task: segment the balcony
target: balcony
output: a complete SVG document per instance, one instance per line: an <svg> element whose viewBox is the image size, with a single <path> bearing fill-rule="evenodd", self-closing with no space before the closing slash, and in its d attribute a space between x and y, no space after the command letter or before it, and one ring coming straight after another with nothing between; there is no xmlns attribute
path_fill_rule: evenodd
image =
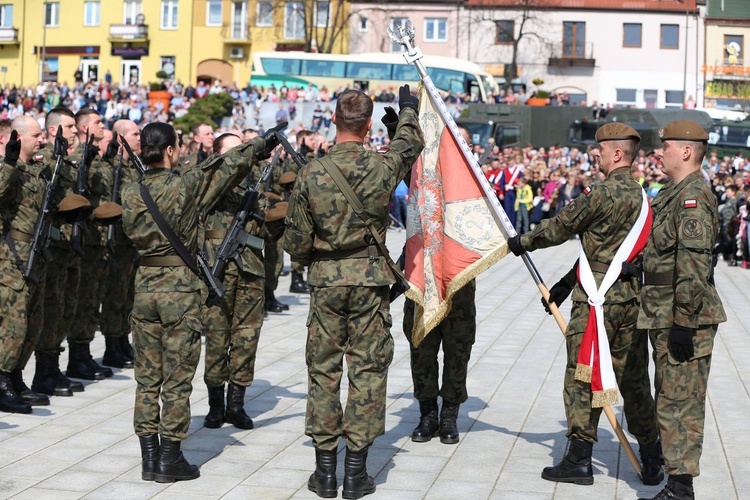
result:
<svg viewBox="0 0 750 500"><path fill-rule="evenodd" d="M245 44L250 43L249 34L249 29L247 23L234 23L230 25L226 24L222 25L221 34L223 42L227 44Z"/></svg>
<svg viewBox="0 0 750 500"><path fill-rule="evenodd" d="M18 29L10 27L0 27L0 44L8 45L15 44L20 44L18 37Z"/></svg>
<svg viewBox="0 0 750 500"><path fill-rule="evenodd" d="M582 45L573 45L566 43L564 44L559 44L552 49L552 55L549 57L548 66L561 67L595 67L595 59L593 55L593 43L586 43Z"/></svg>
<svg viewBox="0 0 750 500"><path fill-rule="evenodd" d="M148 42L148 25L138 24L111 24L109 32L109 41L114 42L133 41Z"/></svg>

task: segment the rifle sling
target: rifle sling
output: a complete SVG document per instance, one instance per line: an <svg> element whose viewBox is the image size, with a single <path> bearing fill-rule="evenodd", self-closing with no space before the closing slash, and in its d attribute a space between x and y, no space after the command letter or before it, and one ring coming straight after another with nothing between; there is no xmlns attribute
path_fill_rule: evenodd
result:
<svg viewBox="0 0 750 500"><path fill-rule="evenodd" d="M365 211L361 202L357 197L339 169L328 156L319 159L327 172L332 178L356 214L365 224L369 232L376 244L381 254L385 259L388 266L393 274L394 279L401 284L405 284L407 280L400 268L394 263L384 242L372 219Z"/></svg>
<svg viewBox="0 0 750 500"><path fill-rule="evenodd" d="M140 193L150 213L160 230L169 241L175 251L185 264L189 267L192 272L202 279L202 277L195 260L190 252L174 231L174 230L164 218L146 186L140 183Z"/></svg>

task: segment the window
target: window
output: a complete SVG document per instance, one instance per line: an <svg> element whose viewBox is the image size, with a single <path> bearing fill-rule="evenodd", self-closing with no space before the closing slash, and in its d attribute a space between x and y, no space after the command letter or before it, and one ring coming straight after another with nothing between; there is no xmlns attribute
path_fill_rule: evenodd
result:
<svg viewBox="0 0 750 500"><path fill-rule="evenodd" d="M286 2L285 7L284 32L284 38L288 39L299 40L305 39L305 15L304 6L302 2L293 1L295 2Z"/></svg>
<svg viewBox="0 0 750 500"><path fill-rule="evenodd" d="M59 25L60 6L59 2L46 2L45 5L45 27L58 27Z"/></svg>
<svg viewBox="0 0 750 500"><path fill-rule="evenodd" d="M55 56L55 57L48 56L43 60L42 81L46 82L51 81L58 81L59 58Z"/></svg>
<svg viewBox="0 0 750 500"><path fill-rule="evenodd" d="M0 4L0 27L13 27L13 4Z"/></svg>
<svg viewBox="0 0 750 500"><path fill-rule="evenodd" d="M642 46L642 24L638 23L623 23L623 47L633 47L638 48Z"/></svg>
<svg viewBox="0 0 750 500"><path fill-rule="evenodd" d="M123 23L132 25L136 24L137 18L142 12L142 4L141 0L127 0L124 2L123 15Z"/></svg>
<svg viewBox="0 0 750 500"><path fill-rule="evenodd" d="M316 4L316 27L322 28L326 28L330 26L331 20L331 5L330 1L317 1Z"/></svg>
<svg viewBox="0 0 750 500"><path fill-rule="evenodd" d="M616 89L616 98L618 106L626 107L630 106L635 105L636 101L636 89Z"/></svg>
<svg viewBox="0 0 750 500"><path fill-rule="evenodd" d="M683 92L680 90L666 90L665 93L665 108L683 108Z"/></svg>
<svg viewBox="0 0 750 500"><path fill-rule="evenodd" d="M574 58L583 58L585 55L585 22L563 22L563 57Z"/></svg>
<svg viewBox="0 0 750 500"><path fill-rule="evenodd" d="M345 73L346 63L343 61L328 61L306 60L301 60L301 75L304 76L332 77L341 78L345 77Z"/></svg>
<svg viewBox="0 0 750 500"><path fill-rule="evenodd" d="M161 29L166 29L168 30L177 29L178 25L178 0L162 0Z"/></svg>
<svg viewBox="0 0 750 500"><path fill-rule="evenodd" d="M85 1L84 4L84 26L98 26L100 23L100 5L101 5L99 1Z"/></svg>
<svg viewBox="0 0 750 500"><path fill-rule="evenodd" d="M391 18L390 28L395 32L398 32L398 28L409 20L405 17L395 17L397 18ZM393 41L391 43L391 52L401 52L402 48L401 44Z"/></svg>
<svg viewBox="0 0 750 500"><path fill-rule="evenodd" d="M502 20L500 21L496 21L496 31L495 44L509 44L513 43L514 39L514 20Z"/></svg>
<svg viewBox="0 0 750 500"><path fill-rule="evenodd" d="M665 49L679 49L679 25L663 24L661 25L660 44L660 48Z"/></svg>
<svg viewBox="0 0 750 500"><path fill-rule="evenodd" d="M350 78L377 79L382 79L387 80L391 72L391 67L389 64L375 63L369 63L365 62L361 63L355 62L349 62L346 66L346 76Z"/></svg>
<svg viewBox="0 0 750 500"><path fill-rule="evenodd" d="M232 1L232 11L231 28L232 26L231 37L234 39L246 39L248 35L247 12L248 5L246 0Z"/></svg>
<svg viewBox="0 0 750 500"><path fill-rule="evenodd" d="M263 67L263 71L267 74L282 75L300 75L300 61L293 59L267 58L261 58L261 62Z"/></svg>
<svg viewBox="0 0 750 500"><path fill-rule="evenodd" d="M447 41L447 18L425 18L425 32L424 41L429 42L442 42Z"/></svg>
<svg viewBox="0 0 750 500"><path fill-rule="evenodd" d="M724 40L725 64L743 64L744 37L741 35L724 35Z"/></svg>
<svg viewBox="0 0 750 500"><path fill-rule="evenodd" d="M466 74L460 71L451 70L439 68L428 68L426 70L438 89L453 91L454 95L458 93L462 93L466 91L464 81Z"/></svg>
<svg viewBox="0 0 750 500"><path fill-rule="evenodd" d="M368 21L369 21L367 17L361 16L359 18L359 32L367 32L369 28Z"/></svg>
<svg viewBox="0 0 750 500"><path fill-rule="evenodd" d="M161 70L167 74L167 78L174 79L175 65L176 56L161 56Z"/></svg>
<svg viewBox="0 0 750 500"><path fill-rule="evenodd" d="M273 3L269 1L259 1L257 5L257 9L256 26L263 27L269 27L273 26Z"/></svg>
<svg viewBox="0 0 750 500"><path fill-rule="evenodd" d="M206 26L222 26L222 0L208 0L206 6Z"/></svg>
<svg viewBox="0 0 750 500"><path fill-rule="evenodd" d="M392 70L392 80L411 81L415 82L420 80L420 76L417 70L413 65L401 64L394 64Z"/></svg>

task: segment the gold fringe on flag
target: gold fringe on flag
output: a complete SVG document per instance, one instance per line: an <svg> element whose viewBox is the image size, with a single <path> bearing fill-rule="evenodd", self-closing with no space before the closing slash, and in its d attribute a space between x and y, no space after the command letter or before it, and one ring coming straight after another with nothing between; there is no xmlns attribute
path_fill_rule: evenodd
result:
<svg viewBox="0 0 750 500"><path fill-rule="evenodd" d="M592 397L592 407L596 408L600 408L613 406L618 403L618 393L616 388L593 392Z"/></svg>
<svg viewBox="0 0 750 500"><path fill-rule="evenodd" d="M584 364L578 363L576 367L574 378L577 380L587 383L591 383L592 371L592 367Z"/></svg>

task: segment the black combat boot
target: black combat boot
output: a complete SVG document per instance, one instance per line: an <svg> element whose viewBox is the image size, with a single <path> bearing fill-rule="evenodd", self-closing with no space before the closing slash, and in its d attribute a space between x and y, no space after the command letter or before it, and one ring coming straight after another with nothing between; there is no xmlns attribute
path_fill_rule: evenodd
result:
<svg viewBox="0 0 750 500"><path fill-rule="evenodd" d="M695 498L692 481L692 476L686 475L669 475L665 488L662 490L655 496L650 499L643 498L639 498L639 500L695 500Z"/></svg>
<svg viewBox="0 0 750 500"><path fill-rule="evenodd" d="M272 293L273 301L273 302L276 306L281 308L284 312L285 311L289 310L289 305L281 302Z"/></svg>
<svg viewBox="0 0 750 500"><path fill-rule="evenodd" d="M155 470L159 459L159 442L157 434L151 434L149 435L139 436L142 460L142 480L147 481L154 481Z"/></svg>
<svg viewBox="0 0 750 500"><path fill-rule="evenodd" d="M119 368L134 368L134 361L128 357L124 351L123 353L120 337L105 336L105 351L101 361L103 365Z"/></svg>
<svg viewBox="0 0 750 500"><path fill-rule="evenodd" d="M347 448L345 459L345 471L342 495L344 499L357 499L370 494L374 493L376 489L373 478L367 475L366 464L368 448L355 452Z"/></svg>
<svg viewBox="0 0 750 500"><path fill-rule="evenodd" d="M577 438L569 439L567 452L563 459L558 465L551 467L546 467L543 471L541 477L546 480L550 481L572 483L580 485L592 485L594 481L591 461L593 444Z"/></svg>
<svg viewBox="0 0 750 500"><path fill-rule="evenodd" d="M254 425L252 420L246 413L244 407L244 399L246 388L229 382L227 392L227 398L226 421L232 424L239 429L253 429Z"/></svg>
<svg viewBox="0 0 750 500"><path fill-rule="evenodd" d="M438 435L439 424L438 415L438 406L437 399L433 398L425 401L419 401L420 413L420 420L419 424L414 430L411 437L412 441L417 442L427 442Z"/></svg>
<svg viewBox="0 0 750 500"><path fill-rule="evenodd" d="M293 270L291 273L291 282L289 291L291 293L310 294L310 289L308 285L303 278L302 274Z"/></svg>
<svg viewBox="0 0 750 500"><path fill-rule="evenodd" d="M114 373L110 368L99 365L93 358L90 352L90 343L85 343L85 348L88 358L88 363L91 368L96 372L102 372L106 378L112 377Z"/></svg>
<svg viewBox="0 0 750 500"><path fill-rule="evenodd" d="M264 305L264 310L269 312L280 313L284 311L280 304L278 304L273 293L274 292L266 292L265 296Z"/></svg>
<svg viewBox="0 0 750 500"><path fill-rule="evenodd" d="M181 441L172 441L162 436L159 451L159 456L154 475L155 481L159 483L169 483L177 481L197 479L201 474L198 467L188 463L180 450Z"/></svg>
<svg viewBox="0 0 750 500"><path fill-rule="evenodd" d="M58 378L59 370L58 366L59 360L59 353L53 354L46 352L35 351L36 365L36 369L31 388L35 392L44 394L50 396L62 396L66 397L73 396L73 392L70 386L61 382Z"/></svg>
<svg viewBox="0 0 750 500"><path fill-rule="evenodd" d="M459 440L459 435L457 427L457 419L460 404L454 404L444 400L440 411L439 434L441 443L446 444L456 444Z"/></svg>
<svg viewBox="0 0 750 500"><path fill-rule="evenodd" d="M308 481L308 489L323 498L337 498L337 482L336 472L337 462L337 450L321 450L315 449L316 459L316 470L310 477Z"/></svg>
<svg viewBox="0 0 750 500"><path fill-rule="evenodd" d="M96 369L91 365L89 361L93 361L89 352L88 344L84 343L69 343L69 358L66 376L69 377L87 380L103 380L105 376L104 372Z"/></svg>
<svg viewBox="0 0 750 500"><path fill-rule="evenodd" d="M663 459L660 441L658 439L655 443L649 446L640 446L640 454L642 465L641 479L644 485L656 485L660 484L664 477L662 469Z"/></svg>
<svg viewBox="0 0 750 500"><path fill-rule="evenodd" d="M133 348L129 341L127 334L117 338L119 339L120 345L120 351L129 359L134 362L135 361L134 352Z"/></svg>
<svg viewBox="0 0 750 500"><path fill-rule="evenodd" d="M22 400L14 390L11 383L9 372L0 372L0 411L11 413L17 413L28 414L32 412L32 409L30 405Z"/></svg>
<svg viewBox="0 0 750 500"><path fill-rule="evenodd" d="M215 387L208 387L209 405L209 411L204 420L204 427L209 428L221 428L225 420L224 387L223 383L221 386Z"/></svg>
<svg viewBox="0 0 750 500"><path fill-rule="evenodd" d="M46 395L34 392L24 383L21 367L19 367L10 372L10 380L14 390L22 400L31 406L46 406L50 404L50 400Z"/></svg>

